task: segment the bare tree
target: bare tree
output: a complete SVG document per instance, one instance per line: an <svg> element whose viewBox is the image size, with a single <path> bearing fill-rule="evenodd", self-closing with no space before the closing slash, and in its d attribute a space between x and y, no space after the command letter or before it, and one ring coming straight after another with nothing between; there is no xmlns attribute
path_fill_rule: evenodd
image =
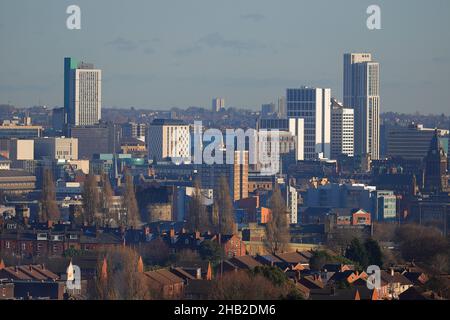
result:
<svg viewBox="0 0 450 320"><path fill-rule="evenodd" d="M289 228L287 214L287 209L282 197L281 192L277 184L269 201L269 206L271 210L271 217L269 221L266 225L266 237L264 243L267 250L272 254L276 254L284 251L287 249L290 238Z"/></svg>
<svg viewBox="0 0 450 320"><path fill-rule="evenodd" d="M229 189L229 186L225 177L226 176L221 176L219 180L219 186L216 191L217 195L217 202L215 203L216 209L218 213L218 231L223 234L233 234L236 232L236 228L234 215L234 211Z"/></svg>
<svg viewBox="0 0 450 320"><path fill-rule="evenodd" d="M108 175L104 174L102 176L102 182L101 201L101 205L103 213L103 224L108 226L112 218L113 218L116 222L118 217L116 217L112 216L112 212L111 208L112 204L112 198L114 195Z"/></svg>
<svg viewBox="0 0 450 320"><path fill-rule="evenodd" d="M142 272L143 267L140 257L137 252L130 248L121 246L110 249L105 253L104 258L101 258L98 263L97 275L95 279L95 285L92 294L94 299L117 300L145 300L150 298L150 291L146 277Z"/></svg>
<svg viewBox="0 0 450 320"><path fill-rule="evenodd" d="M194 184L194 192L189 202L187 216L187 225L188 229L192 232L198 231L203 232L210 230L210 222L209 218L208 213L205 206L202 201L201 189L199 180L196 180Z"/></svg>
<svg viewBox="0 0 450 320"><path fill-rule="evenodd" d="M273 300L280 299L285 291L285 287L280 286L280 287L275 286L270 280L261 275L253 275L246 271L239 270L241 271L227 273L220 277L213 279L211 286L210 293L208 298L214 300Z"/></svg>
<svg viewBox="0 0 450 320"><path fill-rule="evenodd" d="M50 169L44 169L43 176L43 183L41 199L42 208L41 213L41 221L57 220L60 218L60 214L58 206L56 202L56 198L55 185L52 173Z"/></svg>

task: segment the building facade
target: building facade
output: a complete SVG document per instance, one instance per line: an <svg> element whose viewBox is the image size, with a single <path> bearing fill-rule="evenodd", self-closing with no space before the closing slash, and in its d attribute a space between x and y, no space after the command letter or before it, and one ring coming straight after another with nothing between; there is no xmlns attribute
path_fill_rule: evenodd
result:
<svg viewBox="0 0 450 320"><path fill-rule="evenodd" d="M288 118L300 119L304 119L304 132L303 136L304 146L304 159L307 160L330 158L330 145L331 141L330 137L331 109L331 89L301 87L298 89L287 89L287 110Z"/></svg>
<svg viewBox="0 0 450 320"><path fill-rule="evenodd" d="M46 137L42 138L35 139L34 150L36 160L37 159L47 158L61 160L59 159L70 160L78 160L78 138L50 137Z"/></svg>
<svg viewBox="0 0 450 320"><path fill-rule="evenodd" d="M415 160L422 161L427 154L432 139L434 135L435 129L425 128L419 124L412 124L406 127L396 127L392 128L388 131L387 144L387 156L392 157L400 157L409 160ZM441 138L448 134L448 130L438 130L438 139L441 140Z"/></svg>
<svg viewBox="0 0 450 320"><path fill-rule="evenodd" d="M344 105L354 109L355 125L355 144L354 151L355 155L369 154L372 159L379 159L380 152L379 148L380 142L380 124L379 120L380 110L380 84L379 77L380 67L378 62L373 61L371 53L348 53L344 55Z"/></svg>
<svg viewBox="0 0 450 320"><path fill-rule="evenodd" d="M65 119L66 124L76 126L82 126L98 124L101 118L102 90L101 92L102 74L100 69L95 69L93 64L81 62L79 64L74 58L65 58L64 63L64 97Z"/></svg>
<svg viewBox="0 0 450 320"><path fill-rule="evenodd" d="M221 98L214 98L212 101L212 111L214 112L218 112L223 109L225 109L225 99Z"/></svg>
<svg viewBox="0 0 450 320"><path fill-rule="evenodd" d="M331 159L337 159L341 155L354 156L354 110L351 108L345 107L341 104L340 104L334 99L332 103L331 116Z"/></svg>
<svg viewBox="0 0 450 320"><path fill-rule="evenodd" d="M114 154L120 150L120 145L121 131L118 125L110 123L101 123L101 124L89 126L73 126L69 128L69 137L78 139L78 159L92 159L94 154Z"/></svg>
<svg viewBox="0 0 450 320"><path fill-rule="evenodd" d="M163 119L155 119L149 127L148 136L149 136L148 143L148 153L149 159L159 161L170 158L176 162L189 162L191 157L190 138L191 138L190 131L190 126L179 120Z"/></svg>

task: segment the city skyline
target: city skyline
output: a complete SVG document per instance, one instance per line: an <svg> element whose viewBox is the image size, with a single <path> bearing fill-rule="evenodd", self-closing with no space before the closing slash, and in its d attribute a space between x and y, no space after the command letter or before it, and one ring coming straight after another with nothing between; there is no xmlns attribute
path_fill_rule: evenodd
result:
<svg viewBox="0 0 450 320"><path fill-rule="evenodd" d="M65 3L48 6L32 3L25 6L6 1L0 4L0 36L4 43L0 58L3 76L0 80L0 103L10 103L22 107L34 105L63 106L63 71L60 60L67 55L92 62L104 71L103 84L103 107L159 109L194 106L209 107L213 97L224 97L228 105L256 110L264 103L276 102L284 93L284 88L306 86L331 88L331 95L342 101L342 55L347 52L371 52L382 65L381 81L382 111L446 113L450 93L446 89L450 83L449 74L449 44L440 40L450 24L443 16L450 5L444 1L436 1L432 4L401 1L394 3L379 1L382 12L382 30L369 31L365 26L368 1L352 1L353 5L343 5L329 1L313 3L286 1L284 7L261 1L256 8L252 0L235 8L228 4L201 1L192 6L180 3L181 13L173 12L163 3L148 4L137 0L125 8L115 1L93 3L78 1L82 14L82 29L75 31L65 29ZM106 14L109 18L101 23L98 18ZM198 20L189 19L193 9ZM135 18L122 20L122 13ZM171 94L175 87L178 94Z"/></svg>

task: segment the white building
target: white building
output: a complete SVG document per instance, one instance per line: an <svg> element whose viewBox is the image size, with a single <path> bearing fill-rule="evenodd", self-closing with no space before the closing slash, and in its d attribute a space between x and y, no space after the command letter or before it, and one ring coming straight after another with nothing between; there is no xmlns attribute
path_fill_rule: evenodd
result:
<svg viewBox="0 0 450 320"><path fill-rule="evenodd" d="M159 161L169 158L178 163L186 162L190 162L191 154L190 142L191 138L189 125L180 120L164 119L155 119L149 127L148 136L148 151L149 159Z"/></svg>
<svg viewBox="0 0 450 320"><path fill-rule="evenodd" d="M344 55L344 105L350 107L354 108L355 126L355 132L354 151L355 155L360 155L369 154L372 159L379 159L379 149L380 127L379 117L380 111L380 102L379 63L372 60L372 55L368 53L348 53Z"/></svg>
<svg viewBox="0 0 450 320"><path fill-rule="evenodd" d="M291 186L286 187L287 193L287 197L286 195L287 203L287 207L289 211L289 223L292 224L297 224L298 222L298 193L295 187Z"/></svg>
<svg viewBox="0 0 450 320"><path fill-rule="evenodd" d="M331 158L336 160L339 155L344 154L350 156L354 156L354 110L351 108L345 107L334 99L332 100L331 117Z"/></svg>
<svg viewBox="0 0 450 320"><path fill-rule="evenodd" d="M212 101L212 108L213 112L219 112L220 110L225 108L225 99L221 98L214 98Z"/></svg>
<svg viewBox="0 0 450 320"><path fill-rule="evenodd" d="M101 90L102 74L101 70L95 69L92 64L84 63L78 63L72 58L65 58L65 70L64 74L65 82L65 122L70 125L81 126L97 124L101 118L101 112L102 94Z"/></svg>
<svg viewBox="0 0 450 320"><path fill-rule="evenodd" d="M313 88L303 87L298 89L287 89L286 101L287 103L287 114L289 119L304 119L304 159L306 160L330 158L330 144L331 100L331 90L324 88Z"/></svg>
<svg viewBox="0 0 450 320"><path fill-rule="evenodd" d="M300 119L291 118L290 120L289 118L289 132L295 136L296 138L296 161L301 161L305 159L304 148L304 137L305 123L304 119L300 118Z"/></svg>
<svg viewBox="0 0 450 320"><path fill-rule="evenodd" d="M34 144L34 154L36 159L41 159L45 158L61 160L78 160L78 138L52 137L46 137L44 138L39 138L35 139Z"/></svg>
<svg viewBox="0 0 450 320"><path fill-rule="evenodd" d="M10 152L10 159L13 161L34 160L34 140L33 140L11 139Z"/></svg>

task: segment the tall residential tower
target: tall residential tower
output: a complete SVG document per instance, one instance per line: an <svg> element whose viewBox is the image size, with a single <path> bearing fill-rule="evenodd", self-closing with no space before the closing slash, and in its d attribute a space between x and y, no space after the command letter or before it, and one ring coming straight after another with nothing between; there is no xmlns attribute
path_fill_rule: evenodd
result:
<svg viewBox="0 0 450 320"><path fill-rule="evenodd" d="M379 63L372 60L372 55L368 53L348 53L344 55L344 105L354 108L355 126L355 130L354 149L355 155L362 155L369 154L372 159L379 159L379 153L380 125L379 121L380 107L380 89L379 72L380 68Z"/></svg>

